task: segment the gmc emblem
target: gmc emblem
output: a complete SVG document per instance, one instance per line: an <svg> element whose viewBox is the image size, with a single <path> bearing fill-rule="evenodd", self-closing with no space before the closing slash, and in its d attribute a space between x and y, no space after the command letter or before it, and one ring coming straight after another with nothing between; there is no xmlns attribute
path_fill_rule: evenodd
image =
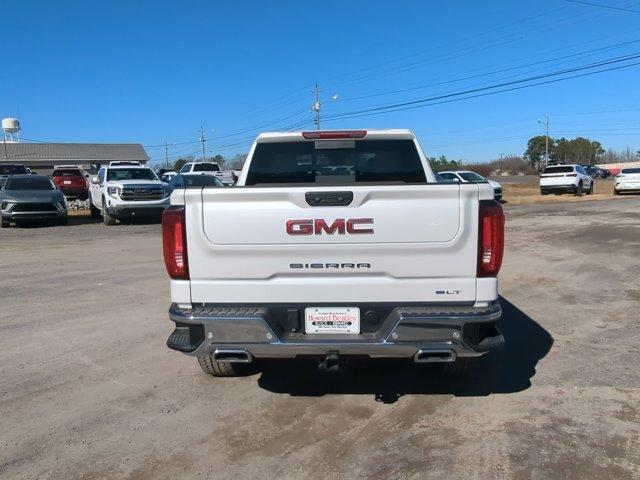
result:
<svg viewBox="0 0 640 480"><path fill-rule="evenodd" d="M319 235L326 234L330 235L337 234L341 235L348 234L352 235L363 234L373 234L375 229L362 227L360 225L371 225L375 222L373 218L353 218L351 219L335 219L329 226L324 219L312 219L286 220L286 230L288 235Z"/></svg>

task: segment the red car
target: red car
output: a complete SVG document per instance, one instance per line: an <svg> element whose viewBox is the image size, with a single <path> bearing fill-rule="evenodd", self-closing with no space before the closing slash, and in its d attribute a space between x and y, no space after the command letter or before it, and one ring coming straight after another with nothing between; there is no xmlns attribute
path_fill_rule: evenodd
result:
<svg viewBox="0 0 640 480"><path fill-rule="evenodd" d="M88 198L88 189L87 182L83 173L78 167L58 167L53 170L52 176L53 180L56 185L64 194L68 198L79 199L83 200Z"/></svg>

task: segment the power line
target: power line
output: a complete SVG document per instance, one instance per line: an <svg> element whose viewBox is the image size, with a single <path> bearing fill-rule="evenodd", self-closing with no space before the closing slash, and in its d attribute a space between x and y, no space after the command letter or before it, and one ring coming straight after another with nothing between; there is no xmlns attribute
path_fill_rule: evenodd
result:
<svg viewBox="0 0 640 480"><path fill-rule="evenodd" d="M595 3L578 0L563 0L563 1L572 3L585 5L592 6L609 9L614 10L627 12L632 13L640 13L640 11L621 7L617 7L609 5Z"/></svg>
<svg viewBox="0 0 640 480"><path fill-rule="evenodd" d="M407 88L392 91L354 97L343 99L346 101L350 101L389 95L417 90L425 88L453 83L466 80L474 79L488 76L538 65L555 62L561 60L620 47L640 42L640 39L634 40L585 51L541 61L530 63L523 65L493 71L471 76L463 77L446 81Z"/></svg>
<svg viewBox="0 0 640 480"><path fill-rule="evenodd" d="M466 95L470 94L533 81L537 80L612 64L618 63L635 59L640 57L640 53L635 53L627 55L589 64L536 76L491 85L442 95L366 109L350 112L346 112L327 116L326 119L331 120L360 117L364 114L379 112L380 113L386 113L404 110L412 108L417 108L430 105L418 105L424 103ZM503 92L570 79L593 74L630 67L638 64L637 62L629 65L606 69L586 74L571 76L546 82L541 82L526 86L515 88L502 90L482 95L474 95L465 97L465 99ZM437 102L440 103L450 103L448 102Z"/></svg>

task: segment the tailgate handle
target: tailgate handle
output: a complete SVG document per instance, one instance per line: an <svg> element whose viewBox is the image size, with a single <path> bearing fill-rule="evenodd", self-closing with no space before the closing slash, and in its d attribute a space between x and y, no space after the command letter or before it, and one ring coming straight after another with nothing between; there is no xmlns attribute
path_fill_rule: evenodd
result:
<svg viewBox="0 0 640 480"><path fill-rule="evenodd" d="M307 204L311 206L347 206L351 204L353 200L353 192L347 191L342 192L306 192L305 197Z"/></svg>

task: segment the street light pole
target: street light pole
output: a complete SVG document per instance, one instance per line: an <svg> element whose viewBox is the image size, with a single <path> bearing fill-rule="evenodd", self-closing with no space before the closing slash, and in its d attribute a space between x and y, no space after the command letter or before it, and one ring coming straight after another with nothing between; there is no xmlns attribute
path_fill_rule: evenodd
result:
<svg viewBox="0 0 640 480"><path fill-rule="evenodd" d="M164 151L165 149L165 168L167 169L169 168L168 151L168 144L169 143L165 142Z"/></svg>
<svg viewBox="0 0 640 480"><path fill-rule="evenodd" d="M320 113L321 105L319 96L320 92L319 87L318 89L318 84L316 83L313 91L314 97L314 103L311 109L315 112L316 116L315 121L317 130L320 130Z"/></svg>
<svg viewBox="0 0 640 480"><path fill-rule="evenodd" d="M549 161L549 133L550 119L549 115L545 115L546 121L544 122L540 120L537 121L542 125L545 125L546 129L545 140L545 167L548 165Z"/></svg>
<svg viewBox="0 0 640 480"><path fill-rule="evenodd" d="M205 140L204 130L202 126L201 127L201 133L200 140L202 147L202 156L203 154L202 161L205 162L206 160L205 150L205 146L206 138Z"/></svg>
<svg viewBox="0 0 640 480"><path fill-rule="evenodd" d="M504 154L502 152L500 155L500 170L501 176L503 173L503 158Z"/></svg>

